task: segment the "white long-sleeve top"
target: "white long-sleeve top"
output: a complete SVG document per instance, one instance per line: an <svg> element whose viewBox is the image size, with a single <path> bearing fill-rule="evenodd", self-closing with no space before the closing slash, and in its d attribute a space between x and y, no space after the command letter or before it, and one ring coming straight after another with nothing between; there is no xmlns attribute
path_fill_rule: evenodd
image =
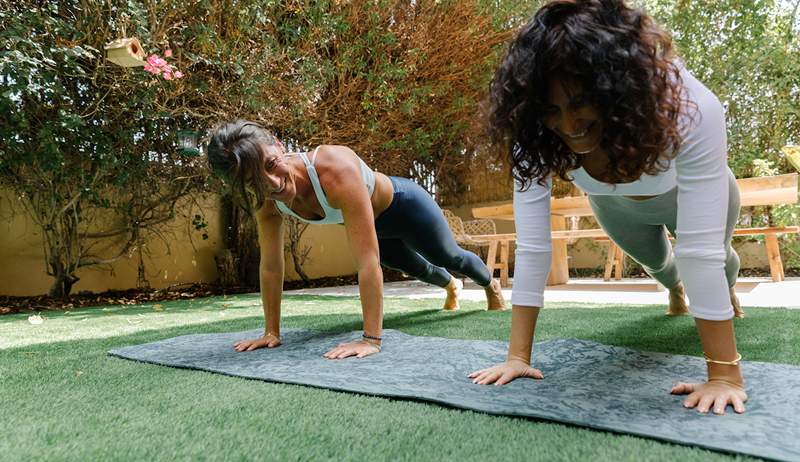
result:
<svg viewBox="0 0 800 462"><path fill-rule="evenodd" d="M726 227L729 193L726 127L724 109L715 95L681 66L681 74L687 97L698 107L688 109L694 118L682 117L681 123L683 138L678 154L670 163L669 169L656 175L644 175L634 182L612 185L595 180L581 168L571 172L575 184L589 195L616 195L635 196L664 194L677 186L677 217L675 253L676 265L690 302L690 312L694 317L710 320L726 320L732 318L733 314L724 267L726 256L724 240ZM513 198L517 243L514 284L512 295L512 305L542 307L544 286L550 266L552 249L550 230L550 181L544 187L534 182L527 191L520 192L516 183Z"/></svg>

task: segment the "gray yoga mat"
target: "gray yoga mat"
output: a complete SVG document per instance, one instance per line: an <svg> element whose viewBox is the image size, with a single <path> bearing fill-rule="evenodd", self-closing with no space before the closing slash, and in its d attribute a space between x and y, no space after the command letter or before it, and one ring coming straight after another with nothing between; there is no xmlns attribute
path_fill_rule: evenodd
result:
<svg viewBox="0 0 800 462"><path fill-rule="evenodd" d="M651 438L681 444L772 459L800 461L800 366L744 361L742 365L750 397L745 414L736 415L729 406L724 416L706 415L681 407L683 397L670 395L669 390L675 381L701 381L705 376L705 364L701 358L639 351L582 340L560 339L537 343L534 348L536 364L545 374L546 380L518 380L502 387L474 385L466 376L471 371L489 366L505 359L506 343L497 341L462 340L413 336L387 329L381 354L362 359L328 360L321 355L337 344L359 338L360 332L331 334L288 328L283 334L283 346L239 354L231 347L235 341L259 336L261 331L190 335L111 350L110 355L156 364L209 371L234 376L390 397L416 399L493 414L529 417Z"/></svg>

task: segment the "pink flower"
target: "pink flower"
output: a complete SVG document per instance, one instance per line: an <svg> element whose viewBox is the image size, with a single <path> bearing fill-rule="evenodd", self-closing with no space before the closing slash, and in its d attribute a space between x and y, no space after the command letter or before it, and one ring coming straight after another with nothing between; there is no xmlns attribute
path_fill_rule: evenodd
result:
<svg viewBox="0 0 800 462"><path fill-rule="evenodd" d="M166 80L172 80L182 78L184 74L181 72L176 70L164 59L153 53L152 55L148 56L146 64L144 66L144 70L154 75L161 75ZM172 56L172 49L166 49L164 55L168 58Z"/></svg>

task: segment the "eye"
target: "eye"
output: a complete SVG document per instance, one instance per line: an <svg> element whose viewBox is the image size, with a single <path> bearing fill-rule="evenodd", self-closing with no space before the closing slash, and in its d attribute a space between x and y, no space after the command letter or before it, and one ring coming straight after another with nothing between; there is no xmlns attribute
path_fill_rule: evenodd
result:
<svg viewBox="0 0 800 462"><path fill-rule="evenodd" d="M276 159L273 158L273 159L268 160L265 165L265 169L268 171L272 171L272 169L274 169L277 163Z"/></svg>
<svg viewBox="0 0 800 462"><path fill-rule="evenodd" d="M549 116L557 114L560 110L558 106L552 105L547 105L542 107L541 111L542 115L547 116Z"/></svg>
<svg viewBox="0 0 800 462"><path fill-rule="evenodd" d="M585 95L581 94L571 99L570 104L571 106L575 108L579 108L584 107L590 104L589 100Z"/></svg>

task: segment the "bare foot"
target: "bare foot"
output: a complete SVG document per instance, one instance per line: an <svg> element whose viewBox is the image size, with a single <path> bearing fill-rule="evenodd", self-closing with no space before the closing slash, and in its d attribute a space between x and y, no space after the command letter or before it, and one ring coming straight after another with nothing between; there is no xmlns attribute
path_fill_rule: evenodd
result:
<svg viewBox="0 0 800 462"><path fill-rule="evenodd" d="M734 313L735 318L744 318L745 314L736 295L734 287L730 287L730 297L731 303L733 307Z"/></svg>
<svg viewBox="0 0 800 462"><path fill-rule="evenodd" d="M488 286L484 287L487 299L487 309L491 311L498 310L504 310L506 306L504 300L500 283L497 279L492 279L491 283Z"/></svg>
<svg viewBox="0 0 800 462"><path fill-rule="evenodd" d="M684 288L682 282L679 282L675 287L669 290L669 305L665 314L668 316L676 316L688 314L688 308L686 301Z"/></svg>
<svg viewBox="0 0 800 462"><path fill-rule="evenodd" d="M460 280L452 277L450 283L445 287L447 294L445 302L443 308L445 310L454 311L460 309L459 298L460 294L463 287L463 282Z"/></svg>

